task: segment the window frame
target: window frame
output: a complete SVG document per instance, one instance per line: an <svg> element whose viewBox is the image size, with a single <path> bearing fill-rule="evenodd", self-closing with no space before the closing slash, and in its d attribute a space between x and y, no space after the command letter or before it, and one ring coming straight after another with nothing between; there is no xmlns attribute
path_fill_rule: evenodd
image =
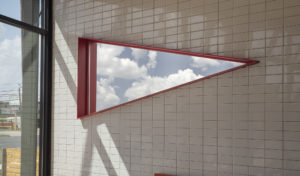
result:
<svg viewBox="0 0 300 176"><path fill-rule="evenodd" d="M77 94L77 118L79 119L84 118L107 111L130 103L137 101L159 94L184 86L206 79L213 77L232 71L245 67L258 63L256 60L244 59L204 54L177 50L169 49L140 45L109 41L105 40L100 40L88 38L84 38L78 37L78 64L77 87L78 85ZM96 111L96 100L97 72L97 43L114 45L155 51L162 52L192 56L202 57L216 60L229 61L234 62L243 63L243 65L238 66L210 75L179 85L151 94L132 100L98 111Z"/></svg>
<svg viewBox="0 0 300 176"><path fill-rule="evenodd" d="M14 19L4 15L0 14L0 22L22 29L24 29L41 35L41 66L40 95L40 138L39 167L39 176L46 176L51 175L51 109L52 87L52 26L52 0L41 0L41 5L42 9L41 16L41 27L37 27L19 20Z"/></svg>

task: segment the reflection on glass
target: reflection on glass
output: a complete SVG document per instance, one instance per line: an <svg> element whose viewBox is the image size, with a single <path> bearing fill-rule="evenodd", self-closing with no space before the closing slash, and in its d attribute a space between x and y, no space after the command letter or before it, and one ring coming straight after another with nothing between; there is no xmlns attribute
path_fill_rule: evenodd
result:
<svg viewBox="0 0 300 176"><path fill-rule="evenodd" d="M39 76L39 60L40 56L39 49L39 35L0 23L1 28L0 29L0 174L5 173L2 175L38 175L38 163L39 129Z"/></svg>
<svg viewBox="0 0 300 176"><path fill-rule="evenodd" d="M42 0L3 0L1 1L0 2L0 14L17 20L22 21L35 26L40 27L41 27L41 16L40 16Z"/></svg>
<svg viewBox="0 0 300 176"><path fill-rule="evenodd" d="M97 47L97 111L101 110L139 98L185 83L219 72L241 65L243 64L241 63L217 60L193 56L183 55L171 53L140 49L99 43Z"/></svg>

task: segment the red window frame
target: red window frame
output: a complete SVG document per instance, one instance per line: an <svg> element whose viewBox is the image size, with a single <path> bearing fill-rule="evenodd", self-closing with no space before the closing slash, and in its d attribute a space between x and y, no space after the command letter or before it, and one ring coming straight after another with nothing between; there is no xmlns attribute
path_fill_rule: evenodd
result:
<svg viewBox="0 0 300 176"><path fill-rule="evenodd" d="M203 54L198 53L175 50L145 46L123 43L101 40L86 38L78 38L78 69L77 106L77 118L82 118L86 117L113 109L124 105L130 103L149 97L171 90L206 79L217 76L222 74L258 63L259 62L255 60L243 59ZM127 102L96 112L96 98L97 76L97 43L116 45L120 46L137 48L142 49L179 54L193 56L203 57L211 59L243 63L243 65L239 66L220 72L207 76L167 89L136 99Z"/></svg>

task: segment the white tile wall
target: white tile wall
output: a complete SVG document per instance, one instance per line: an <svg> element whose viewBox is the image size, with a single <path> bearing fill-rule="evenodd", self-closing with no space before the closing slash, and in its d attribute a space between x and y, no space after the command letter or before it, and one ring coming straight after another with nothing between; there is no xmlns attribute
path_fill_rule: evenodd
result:
<svg viewBox="0 0 300 176"><path fill-rule="evenodd" d="M154 173L165 173L186 176L212 175L227 176L296 176L300 175L300 26L300 0L93 0L54 0L54 43L53 96L52 175L69 175L150 176ZM258 64L161 94L89 118L76 120L77 78L77 37L87 37L122 42L241 58L260 60Z"/></svg>

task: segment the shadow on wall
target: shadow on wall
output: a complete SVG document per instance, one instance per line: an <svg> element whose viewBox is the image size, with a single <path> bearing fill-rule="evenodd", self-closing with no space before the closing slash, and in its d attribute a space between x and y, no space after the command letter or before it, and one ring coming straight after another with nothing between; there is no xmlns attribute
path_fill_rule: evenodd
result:
<svg viewBox="0 0 300 176"><path fill-rule="evenodd" d="M54 55L56 64L55 68L59 68L59 76L54 77L62 86L66 86L72 96L73 101L77 102L77 45L77 37L95 37L94 33L98 33L101 38L120 42L124 41L126 42L131 41L135 44L152 45L159 47L166 47L172 49L189 49L190 37L188 22L189 10L187 9L181 12L177 12L177 9L167 14L164 13L165 3L160 1L155 7L159 13L155 19L149 21L148 26L143 14L149 14L148 17L153 15L154 2L148 4L150 8L144 8L142 3L133 5L130 0L119 1L124 4L130 4L129 8L123 8L122 4L111 4L107 1L97 0L91 3L107 4L102 8L115 9L111 11L103 12L98 14L109 15L105 19L99 18L100 20L79 22L79 18L77 18L75 24L70 24L73 18L69 21L69 17L73 15L77 16L78 11L75 13L69 13L72 9L72 2L65 1L56 9L55 26L55 30ZM85 144L82 152L83 156L82 158L81 175L86 176L96 173L107 175L116 175L121 176L140 175L142 171L141 167L141 141L134 142L135 148L131 144L130 125L131 115L127 114L126 124L120 124L120 117L121 115L120 108L115 110L91 119L81 119L82 127L87 131ZM145 32L154 30L154 23L157 24L158 29L156 33L160 35L157 39L153 39L154 36L144 36ZM173 42L167 45L164 44L169 41L177 40L177 23L183 24L180 28L180 42ZM121 9L117 9L119 5L121 6L124 13L130 12L126 15L122 14L113 17L113 12L118 13ZM111 19L111 23L103 24L107 19ZM166 18L172 18L173 20L167 23ZM120 146L120 140L124 140L122 148ZM167 39L166 34L174 36ZM129 28L127 19L131 19ZM177 17L183 17L178 22ZM124 133L116 132L121 129ZM97 14L89 14L97 17ZM147 29L141 25L147 25ZM141 118L140 114L135 117ZM139 41L132 39L143 39ZM77 9L82 11L82 7ZM78 23L85 23L80 25Z"/></svg>
<svg viewBox="0 0 300 176"><path fill-rule="evenodd" d="M82 138L86 139L82 153L82 165L80 171L82 176L86 176L96 173L106 175L120 175L129 176L130 156L130 128L127 128L129 131L126 136L123 136L119 133L113 133L109 132L119 130L119 125L115 126L110 130L110 124L116 119L107 114L102 114L106 117L94 117L91 119L81 119L82 126L87 132L85 137ZM71 50L69 45L66 41L65 32L61 30L59 23L55 22L55 44L54 42L56 68L59 68L59 76L55 76L54 79L60 79L56 81L63 85L56 85L59 87L56 91L62 86L66 86L72 96L73 101L77 103L77 92L76 77L77 65L77 47ZM129 140L121 158L119 139L124 139ZM126 158L127 163L122 159ZM120 112L116 114L120 116ZM76 118L76 113L73 117ZM118 120L120 120L118 116Z"/></svg>
<svg viewBox="0 0 300 176"><path fill-rule="evenodd" d="M129 170L130 166L130 140L129 143L128 150L124 151L123 155L120 154L120 140L121 134L119 133L112 134L109 128L110 121L108 113L104 117L99 117L100 119L85 120L85 119L81 120L83 127L88 130L87 135L87 139L84 149L83 164L82 162L81 175L86 176L93 174L124 176L129 176L131 175ZM126 163L122 158L127 156L128 159ZM93 155L95 151L99 155Z"/></svg>
<svg viewBox="0 0 300 176"><path fill-rule="evenodd" d="M154 161L153 156L155 151L163 152L163 148L154 147L152 141L154 142L152 129L149 135L146 135L147 130L141 128L148 122L143 121L147 118L142 114L149 111L149 103L152 103L152 97L147 100L143 100L142 102L137 102L100 114L96 117L81 119L82 126L87 130L85 145L81 150L84 151L82 159L81 172L81 176L98 175L135 176L146 175L153 176L155 172L163 172L163 156L158 156ZM174 166L175 171L167 170L169 173L176 174L176 170ZM161 146L164 147L164 142L161 140ZM157 160L159 163L153 163ZM151 123L153 121L147 121Z"/></svg>
<svg viewBox="0 0 300 176"><path fill-rule="evenodd" d="M106 19L99 18L99 20L91 21L79 22L79 18L77 18L75 24L70 24L72 20L68 21L68 17L72 15L77 16L77 14L67 11L73 9L70 2L65 2L57 9L66 9L66 11L62 10L58 10L55 26L55 41L54 45L56 66L61 72L58 77L56 75L53 79L60 79L55 82L64 82L72 95L73 101L77 103L77 87L76 83L77 59L77 37L93 37L111 40L120 42L124 41L126 42L131 41L135 44L152 45L174 49L190 49L190 28L188 24L190 11L186 9L179 13L176 8L167 14L164 11L165 5L164 1L156 1L160 4L155 4L155 10L159 14L154 18L148 18L154 14L153 5L149 4L150 8L144 8L142 3L133 5L130 0L121 1L119 2L130 4L130 7L121 9L128 15L121 14L113 17L112 11L118 13L119 9L111 11L99 12L99 14L108 15ZM141 163L141 138L136 135L131 135L130 123L136 118L140 120L142 114L138 113L134 115L127 113L124 118L123 111L121 120L121 107L93 118L81 120L82 126L87 132L85 138L86 139L82 153L82 163L80 172L82 176L88 176L93 174L127 176L141 175L143 171ZM109 1L106 2L98 0L93 2L95 4L99 3L107 4L102 8L116 9L117 4L109 4ZM198 47L196 52L203 52L205 47ZM154 30L154 27L158 29L150 36L145 35ZM177 28L180 33L179 42L177 42ZM203 15L195 17L203 21ZM103 24L107 20L111 20L111 23ZM93 35L99 32L99 37ZM127 19L131 19L129 26ZM134 129L134 131L141 131L141 129ZM137 101L135 105L140 105ZM182 26L177 27L178 23ZM159 34L156 38L153 36ZM176 19L180 16L180 20ZM137 41L136 39L142 39ZM77 9L82 10L82 8Z"/></svg>
<svg viewBox="0 0 300 176"><path fill-rule="evenodd" d="M143 1L139 4L131 4L134 2L129 0L119 1L121 4L111 4L110 1L98 0L92 2L81 3L80 8L74 8L73 1L60 2L59 6L55 8L57 12L55 19L55 33L54 54L57 64L54 68L59 68L61 73L60 76L55 76L54 79L63 79L68 87L75 105L65 105L75 109L77 100L77 37L87 37L122 42L130 42L134 44L138 44L175 49L189 50L189 51L212 54L217 53L222 55L248 58L250 46L246 45L242 50L240 46L231 45L229 51L222 50L222 47L216 47L219 43L218 36L215 34L228 33L223 26L222 22L218 23L204 23L209 20L205 16L202 5L198 7L201 13L193 14L189 7L178 9L177 5L166 4L166 1ZM116 175L120 176L139 175L142 171L142 167L138 167L142 162L140 157L138 157L141 151L141 141L137 140L133 147L131 141L136 136L131 136L130 122L135 118L129 113L123 113L122 108L126 108L126 106L90 118L81 120L82 126L87 132L85 138L86 139L82 153L81 176L87 176L98 173L105 175ZM223 37L223 43L232 43L234 39L233 28L227 37ZM275 36L268 45L273 46L273 43L277 43ZM95 6L93 10L85 9L88 5ZM288 81L295 79L294 77L287 77ZM165 7L167 6L170 8L167 14ZM134 105L140 105L138 101ZM76 113L72 118L76 119ZM141 118L140 113L136 117ZM241 43L244 41L236 41ZM246 42L249 42L248 37Z"/></svg>

